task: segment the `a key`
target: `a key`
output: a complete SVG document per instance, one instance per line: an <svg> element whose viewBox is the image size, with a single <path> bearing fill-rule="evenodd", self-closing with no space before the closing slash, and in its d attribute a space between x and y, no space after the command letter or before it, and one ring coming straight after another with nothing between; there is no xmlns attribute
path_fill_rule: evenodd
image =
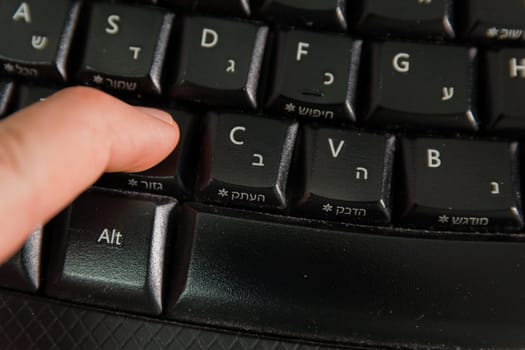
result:
<svg viewBox="0 0 525 350"><path fill-rule="evenodd" d="M72 45L73 35L80 8L78 1L64 0L41 1L35 0L21 1L17 0L5 0L0 3L0 69L4 74L43 81L47 80L59 82L68 80L67 65L70 45Z"/></svg>
<svg viewBox="0 0 525 350"><path fill-rule="evenodd" d="M311 27L319 29L327 29L337 31L345 31L347 27L346 10L346 2L339 0L310 0L306 1L288 0L258 0L259 3L258 14L265 19L278 22L285 25Z"/></svg>
<svg viewBox="0 0 525 350"><path fill-rule="evenodd" d="M257 108L257 90L268 28L253 24L221 19L202 17L185 17L183 27L178 66L176 70L171 94L174 98L216 105L252 108Z"/></svg>
<svg viewBox="0 0 525 350"><path fill-rule="evenodd" d="M127 195L121 193L91 190L78 198L63 214L61 224L57 226L50 256L50 266L47 277L46 293L51 296L78 302L142 313L157 315L162 312L163 268L169 222L175 201L166 197Z"/></svg>
<svg viewBox="0 0 525 350"><path fill-rule="evenodd" d="M387 224L390 219L390 193L394 138L386 136L331 129L318 129L307 127L304 132L304 147L302 151L302 165L300 173L304 178L304 185L299 197L298 210L303 216L316 218L372 224Z"/></svg>
<svg viewBox="0 0 525 350"><path fill-rule="evenodd" d="M34 231L26 242L22 249L11 258L7 262L0 266L0 286L13 289L31 292L37 291L40 286L41 265L42 243L42 229L39 228Z"/></svg>
<svg viewBox="0 0 525 350"><path fill-rule="evenodd" d="M355 84L357 79L357 70L360 59L361 41L353 41L346 37L337 35L323 34L303 31L291 30L278 33L278 42L276 55L273 65L273 82L270 87L269 97L267 101L266 108L274 114L326 122L340 122L351 121L355 120L354 107Z"/></svg>
<svg viewBox="0 0 525 350"><path fill-rule="evenodd" d="M289 170L297 129L296 123L238 114L219 114L212 113L208 116L207 129L201 152L202 156L197 184L197 196L200 200L232 206L274 210L282 210L287 206L286 189L287 177Z"/></svg>
<svg viewBox="0 0 525 350"><path fill-rule="evenodd" d="M429 127L474 130L478 129L477 113L473 104L473 67L474 51L461 47L394 42L374 43L370 48L369 89L367 98L368 104L365 114L365 122L370 125L382 127L386 126L396 128L400 127L425 129Z"/></svg>
<svg viewBox="0 0 525 350"><path fill-rule="evenodd" d="M191 196L194 183L195 169L198 159L197 155L198 145L198 128L196 117L192 114L179 110L169 110L163 109L171 114L179 127L180 135L179 143L174 151L166 159L156 166L150 169L140 173L118 173L106 174L97 182L97 186L122 189L137 192L143 192L171 196L180 199L187 199Z"/></svg>
<svg viewBox="0 0 525 350"><path fill-rule="evenodd" d="M522 92L525 87L525 50L521 49L503 49L496 51L490 51L486 53L485 60L485 96L484 101L487 103L486 108L489 119L487 124L491 128L508 132L523 132L525 129L525 103Z"/></svg>
<svg viewBox="0 0 525 350"><path fill-rule="evenodd" d="M430 138L402 139L403 171L402 177L405 182L405 193L399 194L405 201L401 214L402 223L407 225L454 230L484 231L497 229L506 230L519 230L523 224L520 201L517 156L517 143Z"/></svg>
<svg viewBox="0 0 525 350"><path fill-rule="evenodd" d="M183 212L184 217L179 234L178 255L185 259L173 266L172 286L169 298L168 317L187 323L225 326L256 332L310 339L347 342L351 344L364 343L372 339L390 344L422 344L420 348L441 348L500 347L519 348L524 338L522 334L525 314L516 311L525 308L525 283L523 277L525 262L525 245L521 242L501 242L474 240L428 238L428 232L415 230L407 232L416 237L399 237L381 230L350 227L340 231L325 229L326 223L310 229L304 221L297 223L271 222L268 216L251 218L246 212L240 213L225 210L187 207ZM373 349L389 348L374 343Z"/></svg>
<svg viewBox="0 0 525 350"><path fill-rule="evenodd" d="M128 94L146 94L157 95L162 93L161 76L164 65L164 61L174 15L156 8L107 3L96 3L92 7L84 57L82 61L78 77L83 82L101 88Z"/></svg>
<svg viewBox="0 0 525 350"><path fill-rule="evenodd" d="M164 2L170 5L183 8L206 13L208 12L213 13L224 14L230 16L235 16L246 17L250 16L251 12L250 0L223 0L219 1L215 0L165 0Z"/></svg>
<svg viewBox="0 0 525 350"><path fill-rule="evenodd" d="M457 2L461 18L464 18L465 26L463 35L468 39L472 39L476 41L493 42L499 41L510 42L519 42L525 40L525 2L521 0L501 0L496 2L489 0L465 0Z"/></svg>
<svg viewBox="0 0 525 350"><path fill-rule="evenodd" d="M12 81L0 80L0 118L4 117L9 113L15 89L15 85Z"/></svg>
<svg viewBox="0 0 525 350"><path fill-rule="evenodd" d="M18 96L16 106L17 109L21 109L28 106L33 104L44 100L59 90L56 88L39 86L27 85L21 85L18 90Z"/></svg>
<svg viewBox="0 0 525 350"><path fill-rule="evenodd" d="M403 0L399 1L385 0L359 0L357 1L350 1L351 6L349 13L356 13L357 18L355 27L362 34L368 36L390 37L393 36L411 38L453 38L455 34L453 26L452 0Z"/></svg>

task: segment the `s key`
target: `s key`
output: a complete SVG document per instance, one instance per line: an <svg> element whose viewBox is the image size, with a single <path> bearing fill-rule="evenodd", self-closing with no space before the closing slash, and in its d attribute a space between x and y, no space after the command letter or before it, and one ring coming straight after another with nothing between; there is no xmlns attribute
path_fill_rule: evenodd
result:
<svg viewBox="0 0 525 350"><path fill-rule="evenodd" d="M207 130L201 150L202 155L198 179L197 198L203 201L240 207L273 210L283 210L287 204L286 186L297 130L297 123L256 117L248 115L210 113L207 122Z"/></svg>
<svg viewBox="0 0 525 350"><path fill-rule="evenodd" d="M403 223L410 226L421 226L427 228L439 228L449 230L485 231L497 229L510 230L519 230L523 224L520 201L519 171L517 161L518 143L430 138L402 139L402 165L406 191L405 196L405 204L401 218Z"/></svg>
<svg viewBox="0 0 525 350"><path fill-rule="evenodd" d="M97 87L125 93L136 94L144 93L155 95L161 94L161 75L163 68L165 55L174 15L156 8L107 3L97 3L93 4L85 52L79 74L79 79L84 82Z"/></svg>
<svg viewBox="0 0 525 350"><path fill-rule="evenodd" d="M16 0L5 0L0 2L0 70L5 74L43 81L63 82L69 78L66 69L69 51L73 38L73 34L80 10L79 2L68 0L56 0L48 1L28 0L24 1Z"/></svg>
<svg viewBox="0 0 525 350"><path fill-rule="evenodd" d="M474 97L473 88L473 63L475 51L463 47L395 42L373 43L368 52L370 56L368 104L365 120L368 125L381 126L417 128L422 129L429 127L478 130L478 123L473 104Z"/></svg>

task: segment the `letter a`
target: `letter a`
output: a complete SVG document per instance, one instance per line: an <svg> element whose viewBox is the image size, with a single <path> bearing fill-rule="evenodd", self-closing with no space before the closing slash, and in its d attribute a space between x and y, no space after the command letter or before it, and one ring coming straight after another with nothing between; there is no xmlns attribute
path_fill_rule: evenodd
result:
<svg viewBox="0 0 525 350"><path fill-rule="evenodd" d="M101 241L105 241L105 243L110 244L111 242L109 234L109 230L107 228L103 230L99 237L97 241L99 244Z"/></svg>
<svg viewBox="0 0 525 350"><path fill-rule="evenodd" d="M12 17L14 21L18 21L22 19L27 23L29 24L32 22L29 5L25 2L22 2L22 3Z"/></svg>

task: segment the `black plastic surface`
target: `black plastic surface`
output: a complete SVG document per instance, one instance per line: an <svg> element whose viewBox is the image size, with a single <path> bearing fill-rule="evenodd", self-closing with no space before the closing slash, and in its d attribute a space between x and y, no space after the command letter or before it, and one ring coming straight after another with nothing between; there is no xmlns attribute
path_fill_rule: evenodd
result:
<svg viewBox="0 0 525 350"><path fill-rule="evenodd" d="M365 228L338 231L272 222L272 216L254 217L219 209L202 211L186 206L179 234L182 241L177 243L180 260L176 265L185 272L178 274L171 292L168 316L179 321L249 330L260 333L277 334L296 338L332 341L348 344L418 344L420 348L443 345L448 348L463 348L522 347L525 343L525 244L521 242L502 242L376 235ZM425 235L423 231L413 231L415 235Z"/></svg>
<svg viewBox="0 0 525 350"><path fill-rule="evenodd" d="M199 350L326 350L333 348L252 337L236 333L223 333L163 322L151 319L139 318L59 303L44 301L38 298L6 291L0 289L0 347L4 350L52 349L77 350L118 349L165 349L182 350L186 349Z"/></svg>

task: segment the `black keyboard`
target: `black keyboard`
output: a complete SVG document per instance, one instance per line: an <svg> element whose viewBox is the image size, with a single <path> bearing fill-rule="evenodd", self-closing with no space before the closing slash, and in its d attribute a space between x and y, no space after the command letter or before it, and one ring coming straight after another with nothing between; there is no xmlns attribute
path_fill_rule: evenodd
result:
<svg viewBox="0 0 525 350"><path fill-rule="evenodd" d="M0 5L0 115L4 117L67 86L86 85L101 89L134 104L159 107L169 112L181 129L181 140L175 152L154 168L138 174L107 174L46 226L35 231L22 250L0 269L0 347L8 349L47 348L299 349L344 348L360 349L525 348L525 252L522 192L522 137L525 131L525 3L519 0L187 0L141 1L1 0Z"/></svg>

